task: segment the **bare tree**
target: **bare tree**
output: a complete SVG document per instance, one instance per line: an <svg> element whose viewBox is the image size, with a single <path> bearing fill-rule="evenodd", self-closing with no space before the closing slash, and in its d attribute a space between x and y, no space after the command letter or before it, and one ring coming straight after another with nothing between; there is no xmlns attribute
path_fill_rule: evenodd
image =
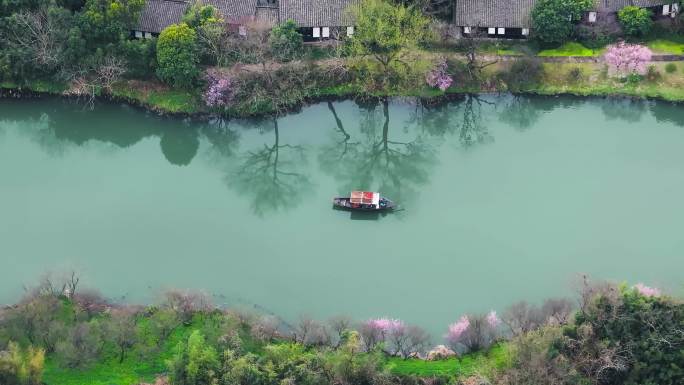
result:
<svg viewBox="0 0 684 385"><path fill-rule="evenodd" d="M466 59L468 73L471 79L479 79L483 69L492 65L498 62L497 59L486 61L481 60L480 55L480 50L483 42L486 35L483 29L479 25L475 27L471 27L471 32L468 36L461 39L460 47Z"/></svg>
<svg viewBox="0 0 684 385"><path fill-rule="evenodd" d="M614 302L617 301L617 297L619 296L619 292L616 286L606 281L602 281L592 282L588 275L582 274L574 285L578 295L578 303L580 312L586 315L596 298L602 297Z"/></svg>
<svg viewBox="0 0 684 385"><path fill-rule="evenodd" d="M111 91L112 84L119 80L124 73L126 73L126 62L121 58L113 56L106 56L95 70L96 76L95 80L97 85L107 91Z"/></svg>
<svg viewBox="0 0 684 385"><path fill-rule="evenodd" d="M119 363L123 363L128 350L133 347L137 340L136 327L136 311L130 307L124 307L115 309L111 312L111 316L107 324L107 334L112 341L117 347L119 351Z"/></svg>
<svg viewBox="0 0 684 385"><path fill-rule="evenodd" d="M292 331L292 335L295 342L299 343L304 344L317 325L316 321L309 317L302 315L297 324Z"/></svg>
<svg viewBox="0 0 684 385"><path fill-rule="evenodd" d="M63 365L73 368L82 367L86 366L90 363L99 358L103 345L103 332L100 324L95 321L78 323L71 328L66 338L59 341L56 348Z"/></svg>
<svg viewBox="0 0 684 385"><path fill-rule="evenodd" d="M409 325L395 328L389 332L388 339L390 351L389 353L393 355L398 355L405 359L412 357L416 357L423 353L429 347L430 341L429 334L423 329L414 325Z"/></svg>
<svg viewBox="0 0 684 385"><path fill-rule="evenodd" d="M328 326L332 332L332 336L331 343L335 349L339 348L339 347L342 342L345 331L346 332L352 329L352 322L351 318L343 315L339 315L333 317L328 320Z"/></svg>
<svg viewBox="0 0 684 385"><path fill-rule="evenodd" d="M363 322L357 327L358 333L361 338L362 343L365 351L369 352L375 349L378 344L384 342L384 337L383 333L372 325L367 322Z"/></svg>
<svg viewBox="0 0 684 385"><path fill-rule="evenodd" d="M563 298L552 298L544 301L541 310L546 323L557 325L564 325L568 323L574 311L573 303L569 299Z"/></svg>
<svg viewBox="0 0 684 385"><path fill-rule="evenodd" d="M544 316L539 308L530 304L525 301L520 301L508 307L502 317L502 321L509 329L511 333L515 336L534 330L544 324Z"/></svg>
<svg viewBox="0 0 684 385"><path fill-rule="evenodd" d="M99 291L92 289L79 290L81 291L72 296L73 301L77 304L79 308L85 312L89 318L90 318L97 314L103 313L110 305L108 301L103 297Z"/></svg>
<svg viewBox="0 0 684 385"><path fill-rule="evenodd" d="M469 316L469 326L462 335L458 343L464 347L468 352L477 351L489 348L496 340L497 336L497 332L496 328L492 326L488 320L486 315Z"/></svg>
<svg viewBox="0 0 684 385"><path fill-rule="evenodd" d="M31 59L35 65L50 68L54 68L60 63L60 59L67 36L61 29L56 19L51 15L48 6L43 6L34 11L26 10L19 11L11 17L11 22L15 24L15 27L10 29L11 32L8 37L8 44L29 53Z"/></svg>
<svg viewBox="0 0 684 385"><path fill-rule="evenodd" d="M271 341L275 338L280 335L279 330L280 322L278 318L274 316L269 315L267 316L263 316L259 318L252 323L251 331L251 335L258 340L266 342Z"/></svg>
<svg viewBox="0 0 684 385"><path fill-rule="evenodd" d="M74 271L67 272L69 273L56 274L49 272L43 275L36 287L24 286L24 289L27 293L29 297L42 296L55 296L53 297L65 296L70 299L76 292L80 279L79 275Z"/></svg>
<svg viewBox="0 0 684 385"><path fill-rule="evenodd" d="M111 92L113 84L119 80L122 75L126 73L126 62L121 58L109 55L92 66L79 66L71 68L63 68L61 72L61 77L68 81L71 85L68 94L81 98L85 98L87 104L92 107L96 96L101 91Z"/></svg>
<svg viewBox="0 0 684 385"><path fill-rule="evenodd" d="M183 323L188 324L190 323L195 313L202 312L206 313L214 308L212 304L211 300L207 294L203 292L191 291L184 291L173 289L174 290L169 290L164 293L165 301L165 305L170 309L176 312Z"/></svg>

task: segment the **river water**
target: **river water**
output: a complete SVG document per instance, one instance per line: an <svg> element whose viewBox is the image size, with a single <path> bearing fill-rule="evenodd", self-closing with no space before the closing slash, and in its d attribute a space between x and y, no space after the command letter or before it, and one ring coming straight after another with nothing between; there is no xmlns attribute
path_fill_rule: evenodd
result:
<svg viewBox="0 0 684 385"><path fill-rule="evenodd" d="M684 107L664 103L621 100L516 97L510 96L468 97L433 109L407 101L356 104L352 101L317 104L279 119L203 123L159 117L122 105L98 105L92 111L76 103L57 100L0 102L0 302L16 301L23 288L48 271L79 270L85 285L96 286L109 297L151 302L164 288L200 288L213 294L216 303L237 306L257 306L292 320L302 313L318 318L344 313L359 319L387 315L423 325L437 337L464 312L499 310L518 299L532 300L568 294L579 273L632 283L641 282L682 293L684 254ZM376 189L398 202L405 210L385 216L357 216L331 209L330 198L353 189Z"/></svg>

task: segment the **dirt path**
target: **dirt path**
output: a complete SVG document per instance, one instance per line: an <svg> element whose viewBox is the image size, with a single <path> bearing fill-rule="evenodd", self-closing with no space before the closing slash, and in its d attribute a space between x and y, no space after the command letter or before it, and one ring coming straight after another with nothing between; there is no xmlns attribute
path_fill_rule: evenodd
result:
<svg viewBox="0 0 684 385"><path fill-rule="evenodd" d="M540 56L534 56L544 62L553 63L598 63L602 61L602 56L560 56L556 57ZM278 62L268 62L265 66L261 64L243 64L239 63L230 68L230 72L234 74L238 74L242 72L262 72L266 70L270 71L277 70L286 64ZM331 58L313 61L294 61L287 64L306 63L314 63L320 66L329 67L342 65L346 59L338 58ZM482 61L498 61L503 62L514 61L519 59L523 56L517 55L479 55L478 59ZM684 61L684 55L660 54L653 54L651 60L656 62L675 61ZM447 56L455 58L466 59L462 54L455 53L430 53L430 55L436 57L443 56Z"/></svg>

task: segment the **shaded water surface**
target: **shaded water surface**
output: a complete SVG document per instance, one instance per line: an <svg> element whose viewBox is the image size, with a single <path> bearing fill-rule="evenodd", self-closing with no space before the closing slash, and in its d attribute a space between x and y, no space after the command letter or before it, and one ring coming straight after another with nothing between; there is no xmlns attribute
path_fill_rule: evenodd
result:
<svg viewBox="0 0 684 385"><path fill-rule="evenodd" d="M642 281L681 293L684 262L684 108L664 103L613 100L506 97L469 97L433 109L405 102L358 104L352 102L322 103L278 119L202 123L160 118L120 105L101 105L90 111L72 103L53 100L23 102L0 101L0 302L14 301L21 293L21 287L46 271L76 268L92 284L112 297L148 301L166 287L203 288L215 294L217 304L255 304L292 320L302 312L321 319L342 312L358 318L387 315L419 323L437 335L462 312L499 310L514 301L567 294L578 272L615 280ZM331 209L330 198L353 189L376 189L400 203L406 210L386 216L355 216Z"/></svg>

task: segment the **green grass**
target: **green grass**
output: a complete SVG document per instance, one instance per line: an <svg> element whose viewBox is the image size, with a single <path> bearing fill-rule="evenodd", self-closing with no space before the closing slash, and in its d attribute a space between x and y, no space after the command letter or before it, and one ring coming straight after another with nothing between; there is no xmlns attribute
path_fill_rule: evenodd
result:
<svg viewBox="0 0 684 385"><path fill-rule="evenodd" d="M598 55L599 51L587 48L581 44L576 42L568 42L557 48L553 49L549 49L543 50L538 53L538 56L547 57L556 57L577 56L586 57Z"/></svg>
<svg viewBox="0 0 684 385"><path fill-rule="evenodd" d="M684 54L684 43L670 40L661 39L658 39L647 42L647 46L653 51L657 53L671 54L680 55Z"/></svg>
<svg viewBox="0 0 684 385"><path fill-rule="evenodd" d="M186 113L191 114L203 111L203 106L198 91L175 89L164 87L155 86L150 89L140 89L135 86L125 82L121 82L114 85L111 92L113 96L122 98L132 102L136 102L159 111L173 113Z"/></svg>
<svg viewBox="0 0 684 385"><path fill-rule="evenodd" d="M34 92L56 94L60 94L67 90L68 86L64 83L50 80L29 80L24 84L20 84L9 80L7 81L0 82L0 88L11 89L26 89Z"/></svg>
<svg viewBox="0 0 684 385"><path fill-rule="evenodd" d="M495 346L486 353L480 353L470 354L457 358L435 361L429 361L417 359L409 359L405 360L397 357L388 358L387 365L388 369L393 373L397 375L413 375L422 377L439 376L448 376L467 377L476 374L482 374L487 375L503 369L509 366L512 358L510 344L504 343Z"/></svg>
<svg viewBox="0 0 684 385"><path fill-rule="evenodd" d="M203 329L209 322L203 317L196 317L190 325L177 327L162 345L160 350L156 354L142 358L133 351L129 352L123 363L119 362L117 351L114 346L105 346L103 354L104 358L84 369L77 369L63 368L55 360L50 357L46 360L43 382L47 385L133 385L143 382L152 382L156 375L164 372L166 368L166 361L172 357L174 349L180 341L187 339L191 332L196 329ZM143 327L146 319L139 322L139 327Z"/></svg>
<svg viewBox="0 0 684 385"><path fill-rule="evenodd" d="M189 91L179 90L175 90L158 91L154 91L149 94L147 101L150 105L157 107L165 111L176 113L193 113L201 110L201 106L197 96Z"/></svg>

